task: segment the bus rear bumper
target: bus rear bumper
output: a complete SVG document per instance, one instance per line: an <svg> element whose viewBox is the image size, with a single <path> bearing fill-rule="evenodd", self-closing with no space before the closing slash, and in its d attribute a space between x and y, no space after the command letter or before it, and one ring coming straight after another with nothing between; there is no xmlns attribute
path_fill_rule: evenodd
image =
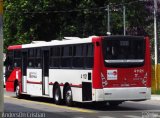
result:
<svg viewBox="0 0 160 118"><path fill-rule="evenodd" d="M151 88L143 87L128 87L124 88L108 88L100 89L96 89L96 96L95 101L129 101L129 100L133 101L142 100L146 100L151 99Z"/></svg>

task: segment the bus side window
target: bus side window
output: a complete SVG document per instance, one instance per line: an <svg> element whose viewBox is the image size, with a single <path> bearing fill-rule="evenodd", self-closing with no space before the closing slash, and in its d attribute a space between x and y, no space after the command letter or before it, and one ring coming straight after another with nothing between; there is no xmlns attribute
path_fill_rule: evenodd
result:
<svg viewBox="0 0 160 118"><path fill-rule="evenodd" d="M5 59L4 65L5 65L7 70L11 70L13 67L13 62L14 64L13 59L13 51L8 51L6 57L6 61Z"/></svg>
<svg viewBox="0 0 160 118"><path fill-rule="evenodd" d="M11 66L13 61L13 57L8 56L4 62L4 66Z"/></svg>
<svg viewBox="0 0 160 118"><path fill-rule="evenodd" d="M86 44L84 48L85 64L85 67L88 68L92 68L93 66L93 44Z"/></svg>
<svg viewBox="0 0 160 118"><path fill-rule="evenodd" d="M80 67L79 68L85 67L84 66L83 53L83 45L74 45L73 48L73 60L72 64L73 62L72 66L76 68Z"/></svg>
<svg viewBox="0 0 160 118"><path fill-rule="evenodd" d="M34 54L34 49L29 49L28 52L28 67L34 67L34 57L35 59Z"/></svg>
<svg viewBox="0 0 160 118"><path fill-rule="evenodd" d="M33 62L29 61L29 67L32 67L32 63Z"/></svg>
<svg viewBox="0 0 160 118"><path fill-rule="evenodd" d="M19 50L15 50L14 53L14 67L21 67L22 66L21 61L22 63L21 58L21 51Z"/></svg>
<svg viewBox="0 0 160 118"><path fill-rule="evenodd" d="M36 68L40 68L41 66L41 49L40 48L36 48L35 51L35 66Z"/></svg>
<svg viewBox="0 0 160 118"><path fill-rule="evenodd" d="M62 56L61 57L61 66L65 68L71 68L72 52L72 46L64 46L63 48L62 46L61 52Z"/></svg>
<svg viewBox="0 0 160 118"><path fill-rule="evenodd" d="M56 46L54 47L52 47L50 53L51 51L50 56L50 67L55 68L59 68L60 64L60 47Z"/></svg>

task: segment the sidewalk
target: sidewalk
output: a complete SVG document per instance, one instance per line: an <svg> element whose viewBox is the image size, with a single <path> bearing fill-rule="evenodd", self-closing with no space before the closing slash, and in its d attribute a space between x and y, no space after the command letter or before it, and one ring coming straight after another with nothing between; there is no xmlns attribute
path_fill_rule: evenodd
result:
<svg viewBox="0 0 160 118"><path fill-rule="evenodd" d="M151 100L160 100L160 95L151 95Z"/></svg>

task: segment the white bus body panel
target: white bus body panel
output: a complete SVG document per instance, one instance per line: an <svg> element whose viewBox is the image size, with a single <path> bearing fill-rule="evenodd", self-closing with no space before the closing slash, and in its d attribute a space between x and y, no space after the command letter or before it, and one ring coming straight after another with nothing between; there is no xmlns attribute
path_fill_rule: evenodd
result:
<svg viewBox="0 0 160 118"><path fill-rule="evenodd" d="M49 93L49 77L45 77L45 86L44 84L45 88L45 94L48 95Z"/></svg>
<svg viewBox="0 0 160 118"><path fill-rule="evenodd" d="M49 97L52 98L53 98L53 85L49 85L49 92L48 90L49 94Z"/></svg>
<svg viewBox="0 0 160 118"><path fill-rule="evenodd" d="M42 69L27 69L27 82L28 80L27 85L27 94L33 95L36 96L42 96Z"/></svg>
<svg viewBox="0 0 160 118"><path fill-rule="evenodd" d="M22 91L26 93L27 91L27 77L25 76L23 76L22 82L22 86L23 90Z"/></svg>
<svg viewBox="0 0 160 118"><path fill-rule="evenodd" d="M67 69L49 69L49 83L53 83L57 82L61 85L62 84L64 85L66 83L70 84L71 86L73 101L82 102L82 82L90 82L93 80L88 80L88 73L90 73L93 71L89 70L75 70L71 69L73 70ZM61 92L63 98L63 86L61 86ZM50 91L52 89L50 84ZM50 94L52 94L51 91L50 92ZM86 76L83 76L84 75Z"/></svg>
<svg viewBox="0 0 160 118"><path fill-rule="evenodd" d="M124 88L108 88L100 89L96 89L95 93L96 92L95 96L96 94L96 101L121 101L132 100L130 101L134 100L132 101L137 100L146 100L151 98L151 88L143 87L128 87Z"/></svg>

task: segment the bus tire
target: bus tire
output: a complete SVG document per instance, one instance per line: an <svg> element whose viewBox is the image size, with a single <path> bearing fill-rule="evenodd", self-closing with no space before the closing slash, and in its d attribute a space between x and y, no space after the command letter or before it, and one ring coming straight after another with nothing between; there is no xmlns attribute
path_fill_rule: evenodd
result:
<svg viewBox="0 0 160 118"><path fill-rule="evenodd" d="M62 101L61 96L60 87L58 85L55 87L54 94L54 100L55 104L59 105L60 103L61 105L61 99Z"/></svg>
<svg viewBox="0 0 160 118"><path fill-rule="evenodd" d="M67 106L73 106L72 92L70 86L67 86L65 90L65 101Z"/></svg>
<svg viewBox="0 0 160 118"><path fill-rule="evenodd" d="M18 99L21 99L22 98L22 94L20 94L20 88L18 84L17 83L15 90L15 94Z"/></svg>

